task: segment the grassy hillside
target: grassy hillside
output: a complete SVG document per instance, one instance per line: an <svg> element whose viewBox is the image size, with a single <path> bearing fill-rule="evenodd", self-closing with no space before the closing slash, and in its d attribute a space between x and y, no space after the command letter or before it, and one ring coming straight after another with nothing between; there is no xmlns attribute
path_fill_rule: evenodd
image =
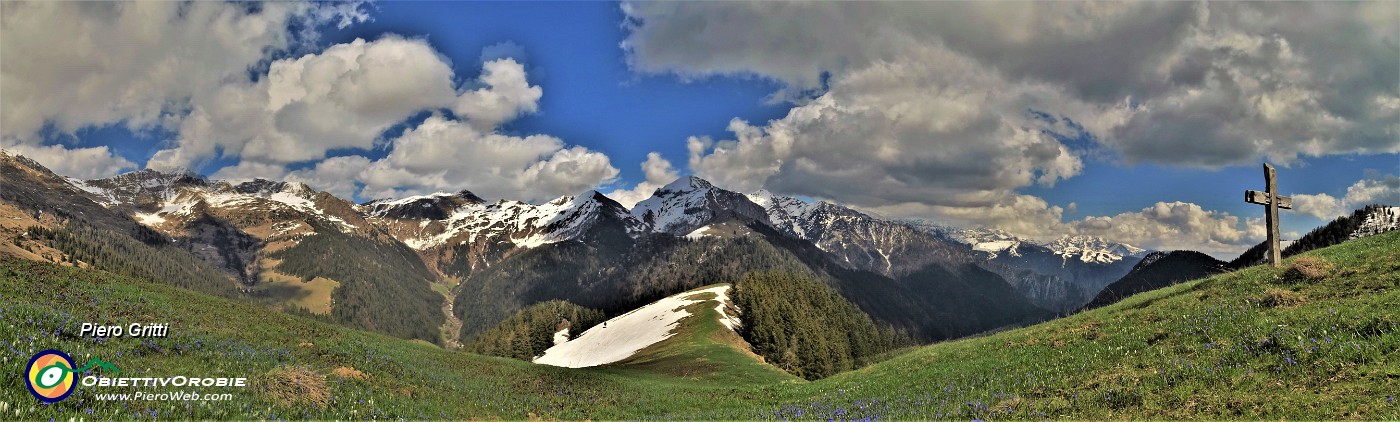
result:
<svg viewBox="0 0 1400 422"><path fill-rule="evenodd" d="M475 418L620 419L682 409L702 409L719 403L741 408L750 397L742 392L794 378L737 351L720 340L697 341L697 336L713 336L718 324L682 324L690 328L674 337L676 346L648 349L630 366L584 369L559 368L447 350L423 342L404 340L269 310L255 304L229 300L101 272L29 261L0 260L0 372L18 375L33 353L52 348L69 353L80 365L95 357L114 363L123 377L186 376L250 377L254 385L246 389L230 389L234 399L219 402L97 401L94 393L179 392L184 388L78 388L71 397L52 405L42 405L27 393L22 376L0 377L0 419L136 418L343 419L458 419ZM78 325L87 321L106 324L170 322L169 339L77 338Z"/></svg>
<svg viewBox="0 0 1400 422"><path fill-rule="evenodd" d="M1141 260L1128 274L1108 285L1082 308L1091 309L1108 305L1136 294L1159 289L1181 282L1203 278L1228 271L1226 263L1200 252L1179 250L1168 252L1152 252Z"/></svg>
<svg viewBox="0 0 1400 422"><path fill-rule="evenodd" d="M719 313L712 302L698 302L686 307L690 315L678 322L672 336L639 351L631 357L614 365L608 370L642 379L653 379L668 383L686 379L698 386L710 385L719 386L768 385L797 382L797 378L775 367L758 363L762 358L748 351L750 346L735 332L721 325ZM700 300L715 299L714 293L701 293L693 298Z"/></svg>
<svg viewBox="0 0 1400 422"><path fill-rule="evenodd" d="M674 415L680 417L780 417L858 419L867 417L905 419L948 418L1103 418L1400 419L1400 252L1400 231L1304 253L1286 262L1285 268L1255 267L1133 296L1116 304L1027 328L926 347L875 365L815 382L766 390L783 397L783 404L756 408L723 409Z"/></svg>
<svg viewBox="0 0 1400 422"><path fill-rule="evenodd" d="M920 348L878 364L813 382L794 380L748 360L713 360L725 370L688 373L684 362L699 362L705 351L666 355L648 352L622 366L575 370L457 352L266 310L256 306L93 271L33 262L0 261L0 369L14 375L34 352L52 347L67 351L81 362L95 356L115 363L124 376L194 375L252 376L255 385L222 402L97 402L90 387L55 405L40 405L23 389L21 377L0 377L0 407L8 418L278 418L546 418L579 419L686 418L1021 418L1396 419L1400 414L1400 263L1400 231L1304 253L1285 262L1292 268L1255 267L1138 295L1106 307L1030 327ZM72 335L81 321L116 323L170 321L171 338L91 340ZM707 344L693 341L698 332L672 337L683 346Z"/></svg>

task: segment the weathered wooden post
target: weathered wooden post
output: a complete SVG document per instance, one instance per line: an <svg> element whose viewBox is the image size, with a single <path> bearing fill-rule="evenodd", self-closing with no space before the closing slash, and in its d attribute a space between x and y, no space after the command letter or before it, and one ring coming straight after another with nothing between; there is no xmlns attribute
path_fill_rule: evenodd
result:
<svg viewBox="0 0 1400 422"><path fill-rule="evenodd" d="M1269 246L1269 259L1274 267L1281 267L1281 256L1278 208L1291 209L1291 197L1278 195L1276 184L1276 173L1274 168L1266 163L1263 165L1266 182L1266 192L1261 192L1247 189L1245 197L1247 202L1266 206L1267 241Z"/></svg>

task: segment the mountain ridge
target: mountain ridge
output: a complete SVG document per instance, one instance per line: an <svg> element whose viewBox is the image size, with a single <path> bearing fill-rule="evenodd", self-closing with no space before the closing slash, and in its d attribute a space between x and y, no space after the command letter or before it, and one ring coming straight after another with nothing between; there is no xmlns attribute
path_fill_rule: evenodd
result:
<svg viewBox="0 0 1400 422"><path fill-rule="evenodd" d="M870 314L925 341L953 338L1004 326L1041 320L1052 316L1025 299L1007 280L1010 270L981 262L971 249L907 225L825 201L813 203L766 193L744 194L725 190L695 176L680 177L629 210L596 190L535 204L503 199L489 202L468 191L351 203L298 182L209 180L187 171L166 172L143 170L104 179L81 181L54 177L44 180L92 203L93 213L104 215L130 232L150 232L179 244L193 255L234 277L246 291L267 293L272 286L299 295L314 294L336 320L378 330L387 330L376 318L388 316L420 325L449 316L462 320L462 342L527 306L547 300L566 300L613 313L690 287L738 278L748 272L781 269L813 275ZM386 254L385 266L346 272L337 261L367 251ZM389 297L413 298L379 310L354 307ZM754 258L707 261L711 255L766 250ZM433 284L451 282L465 287L440 291L437 299L426 293ZM706 263L715 267L675 272L661 269ZM422 338L428 330L418 327L393 332ZM411 308L442 309L443 315L433 317ZM320 276L325 289L304 284ZM393 274L413 274L397 281Z"/></svg>

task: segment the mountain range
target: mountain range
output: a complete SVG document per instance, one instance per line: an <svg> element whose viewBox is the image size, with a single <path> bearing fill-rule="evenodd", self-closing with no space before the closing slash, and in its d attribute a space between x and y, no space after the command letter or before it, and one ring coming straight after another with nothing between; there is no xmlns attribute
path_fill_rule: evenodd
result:
<svg viewBox="0 0 1400 422"><path fill-rule="evenodd" d="M919 222L915 226L938 236L970 247L978 257L984 260L984 265L996 271L1020 292L1041 307L1063 314L1072 312L1089 301L1106 286L1123 276L1150 251L1123 243L1110 242L1100 238L1088 236L1065 236L1049 241L1038 241L1021 238L1001 230L986 228L963 229Z"/></svg>
<svg viewBox="0 0 1400 422"><path fill-rule="evenodd" d="M210 293L242 295L284 311L310 314L349 326L450 345L466 344L533 305L557 300L615 316L670 295L757 272L782 272L818 280L875 321L924 343L1049 319L1079 309L1129 272L1151 251L1084 235L1037 242L987 228L964 229L920 222L885 219L827 201L810 202L765 191L744 194L723 189L697 177L681 177L629 209L595 190L538 204L504 199L489 201L467 191L353 203L301 183L261 180L238 182L210 180L188 171L141 170L105 179L79 180L62 177L23 157L0 152L0 234L7 236L0 252L29 259L56 261L171 280L199 279Z"/></svg>

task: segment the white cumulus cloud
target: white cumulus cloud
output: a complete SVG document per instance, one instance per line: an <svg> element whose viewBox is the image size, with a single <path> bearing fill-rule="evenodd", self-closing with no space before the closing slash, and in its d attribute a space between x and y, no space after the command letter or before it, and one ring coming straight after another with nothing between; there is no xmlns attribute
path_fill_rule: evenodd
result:
<svg viewBox="0 0 1400 422"><path fill-rule="evenodd" d="M314 31L292 31L291 27L313 28L332 22L342 27L368 18L359 3L321 4L290 2L268 3L255 8L221 2L3 2L0 6L0 49L7 58L0 63L0 146L32 157L62 174L84 178L108 176L136 165L104 147L69 148L39 135L47 127L57 135L71 135L81 128L120 125L143 134L154 128L174 129L180 125L194 98L207 97L220 90L226 81L241 79L269 55L298 49L314 38Z"/></svg>
<svg viewBox="0 0 1400 422"><path fill-rule="evenodd" d="M1154 248L1191 248L1219 254L1249 246L1263 230L1238 217L1186 203L1162 202L1138 211L1066 222L1062 209L1021 191L1035 184L1046 186L1081 174L1086 159L1215 168L1267 160L1286 165L1302 157L1400 152L1400 5L1393 2L1318 3L1174 2L624 2L629 34L623 45L632 68L643 73L669 73L685 80L728 75L767 78L784 84L773 99L795 105L787 116L767 122L730 121L728 139L688 138L689 170L727 186L831 199L885 214L1007 227L1022 235L1097 234Z"/></svg>
<svg viewBox="0 0 1400 422"><path fill-rule="evenodd" d="M541 87L528 85L524 67L511 58L499 58L484 63L484 69L478 83L485 86L478 89L464 91L453 107L454 113L467 119L477 128L488 130L521 114L536 112L542 93Z"/></svg>
<svg viewBox="0 0 1400 422"><path fill-rule="evenodd" d="M896 218L924 218L934 214L942 221L961 226L998 228L1017 235L1034 239L1049 240L1068 235L1088 235L1156 250L1190 249L1208 253L1223 259L1228 259L1264 239L1266 235L1261 218L1242 218L1225 212L1205 209L1196 204L1178 201L1157 203L1139 210L1110 215L1088 217L1066 220L1065 209L1031 195L1011 195L990 205L980 206L931 206L914 202L869 208L878 214Z"/></svg>
<svg viewBox="0 0 1400 422"><path fill-rule="evenodd" d="M387 197L467 189L483 197L534 200L552 199L561 195L578 193L614 179L618 173L606 155L577 146L567 147L561 139L546 135L514 136L482 131L467 123L433 115L419 125L393 140L393 148L387 157L373 162L360 176L365 185L363 195L367 197Z"/></svg>
<svg viewBox="0 0 1400 422"><path fill-rule="evenodd" d="M30 158L58 174L84 180L109 177L124 171L134 169L136 165L127 159L115 155L105 146L70 149L62 145L43 146L39 145L18 144L4 147L6 151Z"/></svg>
<svg viewBox="0 0 1400 422"><path fill-rule="evenodd" d="M1034 108L1075 119L1125 161L1212 167L1254 162L1263 157L1282 164L1302 157L1335 154L1400 152L1400 49L1400 2L1309 3L929 2L628 2L623 5L630 33L623 44L634 70L673 73L687 79L718 75L756 75L781 81L788 86L777 98L804 98L804 94L834 90L844 76L860 73L875 74L898 65L914 66L926 75L960 74L969 66L986 78L950 78L956 91L999 94L1022 84L1047 84L1063 92L1069 101L1032 102ZM928 90L929 77L902 79L905 89L925 94L917 101L938 102L944 97ZM1009 121L1025 110L1009 109L992 113ZM964 98L983 108L996 102ZM940 49L949 53L932 55L921 52Z"/></svg>
<svg viewBox="0 0 1400 422"><path fill-rule="evenodd" d="M1089 217L1072 223L1073 233L1091 235L1159 250L1189 249L1214 254L1218 257L1229 257L1263 240L1266 235L1263 222L1258 218L1241 218L1222 211L1206 210L1195 204L1177 201L1173 202L1160 202L1136 212L1128 212L1110 216Z"/></svg>
<svg viewBox="0 0 1400 422"><path fill-rule="evenodd" d="M272 62L267 76L255 82L232 83L222 87L213 98L198 102L181 127L178 145L155 154L150 167L189 166L218 155L239 157L239 163L219 170L214 177L299 180L344 197L390 197L466 188L486 197L537 200L577 193L614 179L618 173L604 154L545 135L516 136L499 133L500 125L523 114L536 112L543 90L528 83L524 67L509 56L484 62L481 75L470 86L454 87L451 64L423 40L389 35L374 41L359 40L329 47L323 52ZM384 130L426 110L436 113L421 123L385 140ZM383 147L390 151L383 159L367 159L362 151ZM313 161L312 167L288 172L288 163ZM353 154L325 159L329 150L349 150ZM442 113L451 109L455 118Z"/></svg>
<svg viewBox="0 0 1400 422"><path fill-rule="evenodd" d="M334 45L322 52L273 62L266 77L254 82L228 83L208 97L196 97L190 114L180 127L176 145L169 149L158 152L148 165L154 167L191 167L219 153L261 163L278 164L322 159L328 150L341 148L370 149L382 131L417 112L449 106L456 100L450 64L424 41L389 35L372 42L358 39L350 43Z"/></svg>
<svg viewBox="0 0 1400 422"><path fill-rule="evenodd" d="M1321 219L1328 220L1348 214L1367 205L1376 204L1394 206L1400 205L1400 178L1393 174L1382 175L1373 172L1348 187L1346 193L1340 198L1324 193L1314 194L1294 194L1294 211Z"/></svg>
<svg viewBox="0 0 1400 422"><path fill-rule="evenodd" d="M831 78L828 92L790 110L785 117L759 125L736 119L729 124L735 138L717 141L698 137L688 140L690 168L699 176L749 192L764 186L770 190L831 199L863 206L876 206L914 201L931 205L988 204L1018 188L1038 184L1049 186L1079 173L1083 166L1079 152L1048 133L1054 125L1028 111L1046 104L1077 105L1060 90L1044 84L1011 82L986 72L965 57L940 47L913 48L899 61L881 62ZM939 63L942 71L929 73L927 63Z"/></svg>

